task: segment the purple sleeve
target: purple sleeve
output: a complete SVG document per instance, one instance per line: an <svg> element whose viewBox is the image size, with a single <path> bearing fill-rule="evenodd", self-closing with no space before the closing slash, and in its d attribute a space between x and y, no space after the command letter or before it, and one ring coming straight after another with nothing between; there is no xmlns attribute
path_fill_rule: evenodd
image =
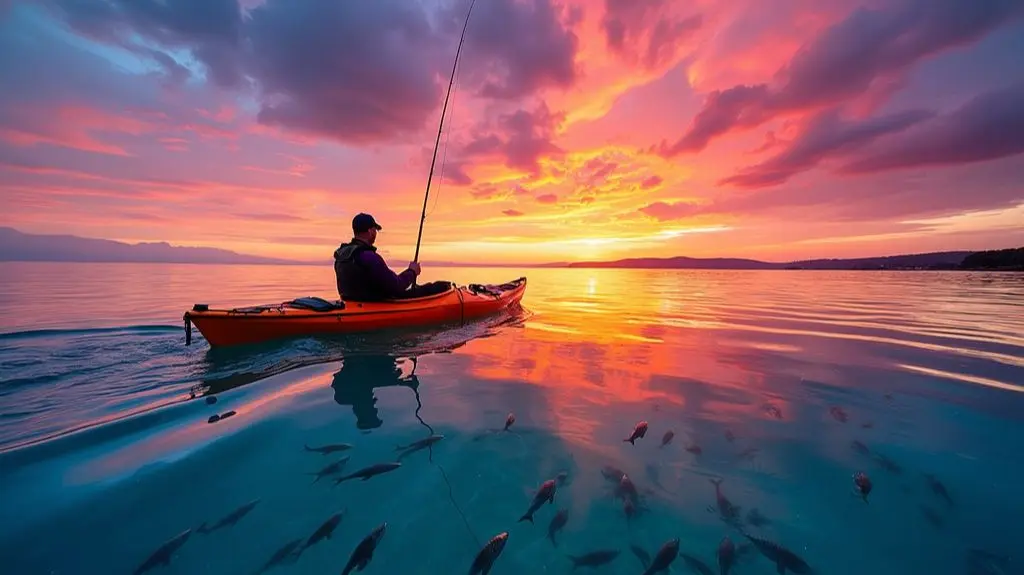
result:
<svg viewBox="0 0 1024 575"><path fill-rule="evenodd" d="M365 251L360 256L362 263L370 269L370 274L376 284L389 296L397 296L407 289L415 279L415 275L413 271L408 269L399 274L394 273L387 265L383 258L377 253L369 251Z"/></svg>

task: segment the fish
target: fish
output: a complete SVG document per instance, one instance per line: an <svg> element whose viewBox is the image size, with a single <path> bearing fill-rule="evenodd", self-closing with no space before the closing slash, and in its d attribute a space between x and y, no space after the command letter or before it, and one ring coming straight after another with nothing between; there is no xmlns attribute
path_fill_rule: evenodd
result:
<svg viewBox="0 0 1024 575"><path fill-rule="evenodd" d="M947 504L952 506L954 503L946 487L938 478L931 474L925 474L925 478L932 492L945 500Z"/></svg>
<svg viewBox="0 0 1024 575"><path fill-rule="evenodd" d="M387 463L380 463L369 466L339 478L335 480L335 485L350 479L361 478L364 482L375 476L389 472L399 468L402 464L398 462L389 462Z"/></svg>
<svg viewBox="0 0 1024 575"><path fill-rule="evenodd" d="M651 575L667 571L672 563L679 554L679 550L680 542L679 538L673 538L662 545L650 564L642 575Z"/></svg>
<svg viewBox="0 0 1024 575"><path fill-rule="evenodd" d="M720 575L728 575L736 560L736 550L735 546L729 537L725 536L720 543L718 548L717 555L720 571Z"/></svg>
<svg viewBox="0 0 1024 575"><path fill-rule="evenodd" d="M134 572L135 575L140 575L160 565L169 566L173 555L186 543L192 532L190 527L169 540L162 545L147 558Z"/></svg>
<svg viewBox="0 0 1024 575"><path fill-rule="evenodd" d="M715 486L716 496L716 507L721 517L728 523L736 522L740 515L741 507L735 505L722 493L721 488L722 479L708 479Z"/></svg>
<svg viewBox="0 0 1024 575"><path fill-rule="evenodd" d="M508 532L502 532L492 538L477 554L469 570L468 575L488 575L494 563L501 554L507 542L509 536Z"/></svg>
<svg viewBox="0 0 1024 575"><path fill-rule="evenodd" d="M534 496L532 501L527 511L519 520L519 522L528 520L533 524L533 514L546 502L553 503L556 490L555 480L549 480L544 481Z"/></svg>
<svg viewBox="0 0 1024 575"><path fill-rule="evenodd" d="M341 521L343 517L346 513L348 509L345 509L333 515L320 525L306 541L299 553L301 553L313 545L325 539L330 539L333 532Z"/></svg>
<svg viewBox="0 0 1024 575"><path fill-rule="evenodd" d="M766 517L756 508L752 508L747 512L746 519L747 523L755 527L760 527L771 524L771 520Z"/></svg>
<svg viewBox="0 0 1024 575"><path fill-rule="evenodd" d="M639 494L637 488L633 482L627 474L623 474L615 491L616 496L624 499L628 499L635 503L639 500Z"/></svg>
<svg viewBox="0 0 1024 575"><path fill-rule="evenodd" d="M937 528L942 528L944 521L937 511L926 505L920 505L919 507L922 514L930 524Z"/></svg>
<svg viewBox="0 0 1024 575"><path fill-rule="evenodd" d="M319 471L311 473L306 473L309 475L315 475L315 478L312 483L314 484L324 477L338 473L342 471L350 459L350 455L343 458L324 467Z"/></svg>
<svg viewBox="0 0 1024 575"><path fill-rule="evenodd" d="M903 470L897 463L886 456L875 452L874 457L878 464L885 470L895 474L901 474Z"/></svg>
<svg viewBox="0 0 1024 575"><path fill-rule="evenodd" d="M702 449L700 445L694 444L692 444L686 447L686 451L687 451L696 455L698 455L702 454Z"/></svg>
<svg viewBox="0 0 1024 575"><path fill-rule="evenodd" d="M868 497L873 487L871 480L864 472L858 472L853 477L854 485L864 501L868 502Z"/></svg>
<svg viewBox="0 0 1024 575"><path fill-rule="evenodd" d="M601 473L604 478L610 482L618 484L622 478L626 473L622 470L611 465L606 465L601 468Z"/></svg>
<svg viewBox="0 0 1024 575"><path fill-rule="evenodd" d="M553 545L557 545L555 534L561 530L567 523L569 515L568 509L563 508L558 511L549 523L548 530L548 537L551 541Z"/></svg>
<svg viewBox="0 0 1024 575"><path fill-rule="evenodd" d="M514 413L509 412L507 416L503 430L504 431L508 431L513 424L515 423L516 419Z"/></svg>
<svg viewBox="0 0 1024 575"><path fill-rule="evenodd" d="M651 561L651 558L648 552L642 548L634 544L631 544L630 547L633 553L641 563L641 564L644 569L648 568Z"/></svg>
<svg viewBox="0 0 1024 575"><path fill-rule="evenodd" d="M556 475L555 479L558 486L564 486L569 484L569 473L566 471L561 471Z"/></svg>
<svg viewBox="0 0 1024 575"><path fill-rule="evenodd" d="M208 528L205 521L197 528L197 532L207 534L226 527L233 526L253 509L261 500L261 498L257 498L239 507L218 521L211 527Z"/></svg>
<svg viewBox="0 0 1024 575"><path fill-rule="evenodd" d="M386 532L387 524L386 522L374 528L355 548L342 572L342 575L349 575L353 570L362 571L371 562L375 549Z"/></svg>
<svg viewBox="0 0 1024 575"><path fill-rule="evenodd" d="M277 550L265 564L261 568L257 573L263 573L273 567L281 564L290 559L292 563L300 555L296 551L298 547L302 544L302 537L287 543Z"/></svg>
<svg viewBox="0 0 1024 575"><path fill-rule="evenodd" d="M692 555L685 553L680 553L680 556L691 570L702 575L714 575L713 571L708 565L698 558Z"/></svg>
<svg viewBox="0 0 1024 575"><path fill-rule="evenodd" d="M842 408L837 406L833 406L828 410L834 419L840 422L845 423L847 422L848 418L847 414Z"/></svg>
<svg viewBox="0 0 1024 575"><path fill-rule="evenodd" d="M609 563L615 559L620 555L620 551L611 549L601 549L603 550L592 551L580 556L567 555L567 557L573 564L573 571L580 567L598 567Z"/></svg>
<svg viewBox="0 0 1024 575"><path fill-rule="evenodd" d="M645 437L648 429L648 423L645 421L639 421L634 428L631 434L628 438L623 439L623 442L628 442L635 446L635 440Z"/></svg>
<svg viewBox="0 0 1024 575"><path fill-rule="evenodd" d="M752 536L742 531L741 532L755 547L763 556L776 564L778 575L784 575L787 570L799 574L804 575L813 573L813 569L801 558L791 551L774 542Z"/></svg>
<svg viewBox="0 0 1024 575"><path fill-rule="evenodd" d="M236 415L237 412L233 410L230 410L220 415L220 420L226 419L235 415Z"/></svg>
<svg viewBox="0 0 1024 575"><path fill-rule="evenodd" d="M871 453L869 448L863 443L858 440L851 441L851 449L859 454L864 455L870 455Z"/></svg>
<svg viewBox="0 0 1024 575"><path fill-rule="evenodd" d="M664 447L670 443L674 437L675 433L671 430L667 430L663 436L660 447Z"/></svg>
<svg viewBox="0 0 1024 575"><path fill-rule="evenodd" d="M312 448L307 445L304 445L306 451L319 453L324 455L336 452L348 450L352 448L352 445L347 443L343 443L339 444L331 444L319 447Z"/></svg>
<svg viewBox="0 0 1024 575"><path fill-rule="evenodd" d="M628 521L635 517L637 512L636 507L632 500L626 498L623 503L623 511Z"/></svg>
<svg viewBox="0 0 1024 575"><path fill-rule="evenodd" d="M425 438L404 446L397 446L395 451L400 451L398 458L399 461L410 454L427 448L444 439L444 435L440 434L433 434Z"/></svg>

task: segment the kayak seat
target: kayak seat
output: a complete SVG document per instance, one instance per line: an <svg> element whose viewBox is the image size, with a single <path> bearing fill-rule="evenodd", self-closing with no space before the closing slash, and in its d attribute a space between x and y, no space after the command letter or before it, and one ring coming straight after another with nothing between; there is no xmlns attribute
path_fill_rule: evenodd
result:
<svg viewBox="0 0 1024 575"><path fill-rule="evenodd" d="M325 312L345 309L345 304L341 301L329 301L319 297L312 296L299 298L286 303L287 306L302 309L306 309L319 312Z"/></svg>

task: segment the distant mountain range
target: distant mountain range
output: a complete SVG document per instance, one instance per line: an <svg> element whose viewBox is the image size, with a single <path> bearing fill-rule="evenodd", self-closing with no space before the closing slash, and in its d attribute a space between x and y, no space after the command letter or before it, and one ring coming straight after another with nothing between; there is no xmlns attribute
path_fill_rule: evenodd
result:
<svg viewBox="0 0 1024 575"><path fill-rule="evenodd" d="M131 244L110 240L87 238L69 235L40 235L24 233L10 227L0 227L0 261L103 262L235 264L294 264L302 262L241 254L228 250L214 248L173 246L165 242Z"/></svg>
<svg viewBox="0 0 1024 575"><path fill-rule="evenodd" d="M770 262L739 258L695 258L685 257L620 259L615 261L559 262L529 265L519 264L469 264L453 262L424 262L424 266L478 267L607 268L744 270L779 270L792 269L819 270L998 269L1024 270L1024 247L1005 250L981 251L956 251L846 259L820 259L785 262ZM308 262L248 255L218 248L173 246L165 242L131 244L123 242L66 235L40 235L24 233L10 227L0 227L0 261L103 262L297 265L318 264L322 262Z"/></svg>

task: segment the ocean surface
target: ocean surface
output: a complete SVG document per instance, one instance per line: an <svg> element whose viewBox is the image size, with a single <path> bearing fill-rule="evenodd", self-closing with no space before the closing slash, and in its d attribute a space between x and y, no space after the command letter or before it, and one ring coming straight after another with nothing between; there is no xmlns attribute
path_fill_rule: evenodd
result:
<svg viewBox="0 0 1024 575"><path fill-rule="evenodd" d="M720 573L719 547L726 536L733 545L729 574L777 573L775 544L787 549L786 571L836 575L941 574L1004 575L1024 573L1024 274L917 272L763 272L452 268L425 270L422 279L494 284L525 275L530 280L522 309L467 325L211 350L199 334L185 347L182 314L195 303L234 306L279 302L307 295L335 298L331 267L0 263L0 572L11 575L156 573L167 574L341 573L360 541L379 525L387 526L363 574L466 574L482 546L501 532L509 535L490 575L582 572L639 575L664 543L679 539L671 573ZM402 465L365 481L336 479L373 464L397 461ZM547 479L555 480L554 499L520 520ZM395 451L432 433L444 436L426 450ZM624 441L643 420L648 431L632 443ZM352 448L325 454L311 449L339 443ZM853 477L863 472L871 489L858 489ZM210 416L234 411L235 415L209 424Z"/></svg>

